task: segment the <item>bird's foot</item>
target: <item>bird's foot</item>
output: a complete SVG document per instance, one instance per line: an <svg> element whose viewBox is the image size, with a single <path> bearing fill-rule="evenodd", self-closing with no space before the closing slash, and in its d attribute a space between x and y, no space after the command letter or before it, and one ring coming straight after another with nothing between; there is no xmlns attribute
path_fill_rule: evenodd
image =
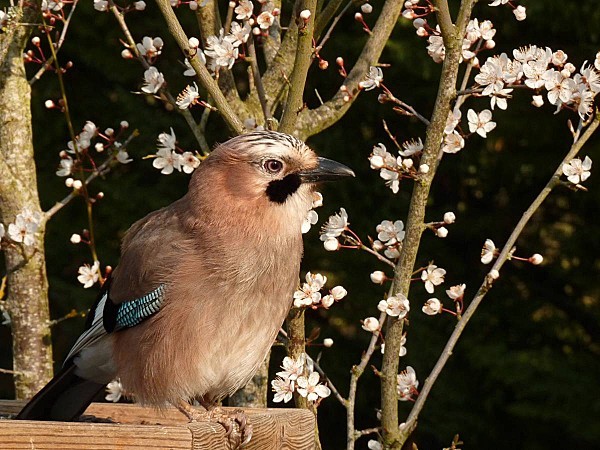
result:
<svg viewBox="0 0 600 450"><path fill-rule="evenodd" d="M215 422L220 424L225 428L226 434L235 449L240 449L247 445L252 436L253 428L246 415L241 409L230 411L226 411L222 408L217 406L208 407L206 411L200 411L194 408L188 402L182 401L175 405L191 422L206 421Z"/></svg>
<svg viewBox="0 0 600 450"><path fill-rule="evenodd" d="M241 449L249 443L251 439L253 431L253 428L246 415L243 410L239 409L228 412L219 407L214 407L208 411L212 421L219 423L225 428L227 435L235 448Z"/></svg>

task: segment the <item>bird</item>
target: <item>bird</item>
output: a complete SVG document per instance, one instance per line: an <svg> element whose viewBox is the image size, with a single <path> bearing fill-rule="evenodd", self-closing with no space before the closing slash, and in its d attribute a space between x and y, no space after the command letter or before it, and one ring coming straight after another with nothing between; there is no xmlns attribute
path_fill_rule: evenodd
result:
<svg viewBox="0 0 600 450"><path fill-rule="evenodd" d="M87 317L85 330L69 352L62 369L17 415L17 419L73 421L78 418L97 394L118 376L125 391L133 395L136 402L161 409L174 404L192 421L196 416L189 402L196 399L208 409L247 383L266 357L292 304L292 295L297 286L303 250L302 224L311 208L318 183L354 176L353 170L342 164L319 156L300 139L277 131L253 131L235 137L217 146L192 174L187 193L171 204L149 214L132 225L122 240L120 261L105 282Z"/></svg>

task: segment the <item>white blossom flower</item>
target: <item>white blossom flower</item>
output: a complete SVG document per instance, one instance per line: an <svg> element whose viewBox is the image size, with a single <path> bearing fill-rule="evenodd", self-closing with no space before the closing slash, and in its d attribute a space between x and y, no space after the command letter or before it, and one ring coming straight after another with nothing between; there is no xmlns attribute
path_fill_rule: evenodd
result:
<svg viewBox="0 0 600 450"><path fill-rule="evenodd" d="M456 285L451 287L450 289L446 290L447 296L453 300L457 300L463 297L466 286L466 284L459 284L461 285Z"/></svg>
<svg viewBox="0 0 600 450"><path fill-rule="evenodd" d="M281 367L283 371L278 372L275 374L283 379L295 381L303 374L305 366L306 356L305 354L301 354L296 360L286 356L283 360Z"/></svg>
<svg viewBox="0 0 600 450"><path fill-rule="evenodd" d="M156 94L164 84L164 78L163 74L159 72L157 68L152 66L144 72L144 83L141 89L143 92Z"/></svg>
<svg viewBox="0 0 600 450"><path fill-rule="evenodd" d="M272 26L274 22L275 18L271 12L267 11L263 11L258 15L256 19L256 23L258 24L261 29L266 30Z"/></svg>
<svg viewBox="0 0 600 450"><path fill-rule="evenodd" d="M507 110L507 99L511 97L510 93L514 90L512 89L503 89L493 93L491 96L490 102L492 110L497 106L503 110Z"/></svg>
<svg viewBox="0 0 600 450"><path fill-rule="evenodd" d="M418 138L418 140L414 140L406 141L402 144L404 151L399 151L399 154L404 157L411 156L423 150L423 144L421 138Z"/></svg>
<svg viewBox="0 0 600 450"><path fill-rule="evenodd" d="M93 3L94 9L101 12L108 11L108 1L106 0L94 0Z"/></svg>
<svg viewBox="0 0 600 450"><path fill-rule="evenodd" d="M484 243L483 247L481 251L481 262L484 264L489 264L493 259L495 255L496 250L497 250L494 243L491 239L486 239Z"/></svg>
<svg viewBox="0 0 600 450"><path fill-rule="evenodd" d="M344 287L340 286L336 286L330 290L330 292L332 296L335 301L338 301L342 299L347 295L347 291Z"/></svg>
<svg viewBox="0 0 600 450"><path fill-rule="evenodd" d="M69 156L67 155L66 157L61 159L60 162L60 168L56 171L56 175L62 177L70 175L72 173L73 163L73 159Z"/></svg>
<svg viewBox="0 0 600 450"><path fill-rule="evenodd" d="M253 12L253 3L249 0L240 0L239 5L233 10L237 14L236 19L240 20L251 19Z"/></svg>
<svg viewBox="0 0 600 450"><path fill-rule="evenodd" d="M459 122L460 122L462 114L460 110L461 109L456 109L452 111L451 111L448 116L445 127L444 132L447 135L452 134Z"/></svg>
<svg viewBox="0 0 600 450"><path fill-rule="evenodd" d="M565 77L562 71L557 71L553 69L546 72L543 77L545 81L544 87L548 90L548 94L547 94L549 102L554 105L558 105L561 103L566 103L570 102L577 88L577 85L575 81L569 77Z"/></svg>
<svg viewBox="0 0 600 450"><path fill-rule="evenodd" d="M22 212L17 215L14 223L9 224L8 229L8 237L15 242L22 242L24 245L29 246L34 244L34 235L38 230L43 218L41 212L34 212L27 208L25 208Z"/></svg>
<svg viewBox="0 0 600 450"><path fill-rule="evenodd" d="M233 21L231 24L230 35L227 36L226 39L230 39L233 46L237 47L243 43L246 43L250 35L251 31L251 25L247 22L244 23L244 26L242 26L237 22Z"/></svg>
<svg viewBox="0 0 600 450"><path fill-rule="evenodd" d="M277 403L282 401L285 403L289 402L292 398L295 387L294 381L288 378L282 378L278 377L271 381L272 390L276 393L274 394L273 401Z"/></svg>
<svg viewBox="0 0 600 450"><path fill-rule="evenodd" d="M335 300L333 296L333 295L328 294L328 295L323 296L320 301L320 305L327 309L331 307L334 304Z"/></svg>
<svg viewBox="0 0 600 450"><path fill-rule="evenodd" d="M411 366L407 366L406 370L403 371L397 375L397 391L399 398L399 400L404 401L408 400L416 390L419 384L417 379L415 370Z"/></svg>
<svg viewBox="0 0 600 450"><path fill-rule="evenodd" d="M384 251L384 255L388 258L391 259L395 259L399 257L400 255L399 249L397 245L393 245L395 246L386 247Z"/></svg>
<svg viewBox="0 0 600 450"><path fill-rule="evenodd" d="M373 151L369 157L370 165L371 169L380 169L385 166L389 166L394 167L397 165L396 159L392 154L388 152L384 144L380 143L373 147Z"/></svg>
<svg viewBox="0 0 600 450"><path fill-rule="evenodd" d="M445 134L442 148L443 152L452 154L460 151L464 147L465 143L464 138L455 130L449 134Z"/></svg>
<svg viewBox="0 0 600 450"><path fill-rule="evenodd" d="M442 309L442 305L440 301L436 298L431 298L423 305L422 310L425 314L430 315L435 315L441 313Z"/></svg>
<svg viewBox="0 0 600 450"><path fill-rule="evenodd" d="M430 57L432 57L433 61L437 63L441 63L445 57L445 49L442 36L437 34L433 34L428 37L428 43L427 50ZM439 33L439 24L436 29Z"/></svg>
<svg viewBox="0 0 600 450"><path fill-rule="evenodd" d="M344 208L340 208L340 213L330 216L327 222L322 226L320 240L325 242L329 239L336 238L342 234L349 224L348 219L348 214Z"/></svg>
<svg viewBox="0 0 600 450"><path fill-rule="evenodd" d="M154 58L161 54L164 43L162 38L158 37L152 38L146 35L142 40L142 42L135 45L137 49L141 55L149 59Z"/></svg>
<svg viewBox="0 0 600 450"><path fill-rule="evenodd" d="M359 83L359 87L367 91L368 91L380 86L383 79L383 73L381 68L374 66L370 66L369 71L364 80Z"/></svg>
<svg viewBox="0 0 600 450"><path fill-rule="evenodd" d="M370 332L375 332L379 330L380 328L380 324L378 319L374 317L366 317L362 322L362 329L363 329Z"/></svg>
<svg viewBox="0 0 600 450"><path fill-rule="evenodd" d="M105 399L110 402L114 402L115 403L119 401L123 395L124 390L122 385L119 379L117 379L112 381L106 386L106 390L107 394L106 393Z"/></svg>
<svg viewBox="0 0 600 450"><path fill-rule="evenodd" d="M181 171L181 155L173 151L166 148L161 148L163 149L159 149L153 162L153 167L160 169L162 174L168 175L172 173L174 169Z"/></svg>
<svg viewBox="0 0 600 450"><path fill-rule="evenodd" d="M575 158L571 160L568 164L563 164L562 169L563 174L567 177L568 181L574 184L578 184L585 181L591 174L592 161L587 155L583 161L583 163L580 158Z"/></svg>
<svg viewBox="0 0 600 450"><path fill-rule="evenodd" d="M100 271L99 269L100 265L99 261L95 261L91 267L88 263L78 268L79 275L77 279L83 286L85 288L89 288L99 280L100 275Z"/></svg>
<svg viewBox="0 0 600 450"><path fill-rule="evenodd" d="M385 180L385 184L391 189L394 194L399 192L399 174L395 171L390 170L383 167L380 172L380 177Z"/></svg>
<svg viewBox="0 0 600 450"><path fill-rule="evenodd" d="M480 112L481 113L476 113L473 109L469 109L467 113L467 117L469 122L469 128L470 132L475 132L484 138L487 137L487 133L491 131L496 127L496 123L492 121L492 114L490 110L486 109Z"/></svg>
<svg viewBox="0 0 600 450"><path fill-rule="evenodd" d="M376 227L377 235L378 239L383 242L387 245L392 245L403 240L405 235L404 226L403 222L399 220L392 222L388 220L384 220Z"/></svg>
<svg viewBox="0 0 600 450"><path fill-rule="evenodd" d="M159 149L175 150L176 146L176 137L172 127L170 129L171 133L169 134L165 132L160 133L157 139L158 143L157 145Z"/></svg>
<svg viewBox="0 0 600 450"><path fill-rule="evenodd" d="M306 283L308 283L314 289L319 290L323 288L327 281L327 277L319 273L315 273L307 272L306 276L305 277Z"/></svg>
<svg viewBox="0 0 600 450"><path fill-rule="evenodd" d="M318 214L312 209L310 210L309 210L301 226L301 231L303 234L307 233L310 229L312 225L316 224L318 220Z"/></svg>
<svg viewBox="0 0 600 450"><path fill-rule="evenodd" d="M116 160L120 163L123 164L127 164L133 161L133 159L129 158L129 156L128 152L124 149L119 149L119 150L116 156Z"/></svg>
<svg viewBox="0 0 600 450"><path fill-rule="evenodd" d="M422 271L421 278L424 283L426 291L429 293L434 293L434 287L439 285L443 283L446 270L442 268L438 268L435 264L429 264L427 268Z"/></svg>
<svg viewBox="0 0 600 450"><path fill-rule="evenodd" d="M394 317L398 317L400 319L404 318L408 314L410 307L409 300L403 295L399 293L395 296L391 296L384 300L381 300L378 305L378 310L385 312L390 316Z"/></svg>
<svg viewBox="0 0 600 450"><path fill-rule="evenodd" d="M300 376L297 380L297 386L296 390L302 397L306 397L310 401L315 401L321 398L326 398L331 394L331 390L325 385L319 382L320 378L319 374L316 372L311 372L308 377Z"/></svg>
<svg viewBox="0 0 600 450"><path fill-rule="evenodd" d="M502 68L497 64L497 60L493 58L488 58L484 64L480 69L480 73L475 76L475 81L484 88L482 95L487 96L504 88L504 80Z"/></svg>
<svg viewBox="0 0 600 450"><path fill-rule="evenodd" d="M179 94L176 101L177 106L181 109L186 109L195 104L200 96L197 84L194 82L193 86L189 84L184 90L184 91Z"/></svg>
<svg viewBox="0 0 600 450"><path fill-rule="evenodd" d="M200 164L200 160L190 152L184 152L181 156L181 168L183 172L189 174L193 172Z"/></svg>
<svg viewBox="0 0 600 450"><path fill-rule="evenodd" d="M207 43L205 49L205 55L213 59L213 63L217 66L231 68L239 55L239 51L237 47L233 45L232 40L236 39L225 39L223 36L223 30L221 30L219 37L215 36L209 36L207 39Z"/></svg>
<svg viewBox="0 0 600 450"><path fill-rule="evenodd" d="M522 21L526 19L526 9L524 6L520 5L513 10L513 14L514 14L517 21Z"/></svg>
<svg viewBox="0 0 600 450"><path fill-rule="evenodd" d="M580 73L575 75L574 78L577 84L584 84L596 95L600 90L600 73L594 69L593 65L588 65L586 60L583 64L580 70Z"/></svg>

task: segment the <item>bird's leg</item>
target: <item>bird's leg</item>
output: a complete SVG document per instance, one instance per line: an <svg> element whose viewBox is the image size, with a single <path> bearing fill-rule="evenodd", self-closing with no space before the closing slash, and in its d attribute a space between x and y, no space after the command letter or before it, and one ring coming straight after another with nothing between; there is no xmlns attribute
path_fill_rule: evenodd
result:
<svg viewBox="0 0 600 450"><path fill-rule="evenodd" d="M179 400L178 402L173 404L177 409L187 417L190 422L193 422L210 419L207 411L199 411L196 409L188 402L183 400Z"/></svg>
<svg viewBox="0 0 600 450"><path fill-rule="evenodd" d="M207 411L199 411L191 406L189 403L183 400L178 401L174 406L180 411L192 422L206 420L221 424L225 429L227 437L232 441L233 447L237 449L242 448L250 441L253 432L253 428L246 415L243 410L239 409L229 412L224 410L220 407L201 399L200 403Z"/></svg>

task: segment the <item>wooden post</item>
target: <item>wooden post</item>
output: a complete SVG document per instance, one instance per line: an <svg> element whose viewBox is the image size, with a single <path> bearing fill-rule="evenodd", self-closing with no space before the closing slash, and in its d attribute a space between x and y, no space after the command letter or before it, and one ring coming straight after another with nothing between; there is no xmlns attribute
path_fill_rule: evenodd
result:
<svg viewBox="0 0 600 450"><path fill-rule="evenodd" d="M109 449L139 449L232 450L232 446L225 434L225 430L220 424L208 422L188 423L180 412L172 408L160 411L129 404L94 403L87 409L82 422L59 422L0 420L0 448L4 450ZM253 437L244 450L268 450L273 449L314 450L315 417L310 411L298 409L250 409L243 409L253 427ZM15 415L24 405L23 401L0 400L0 416ZM223 408L230 411L236 408Z"/></svg>

